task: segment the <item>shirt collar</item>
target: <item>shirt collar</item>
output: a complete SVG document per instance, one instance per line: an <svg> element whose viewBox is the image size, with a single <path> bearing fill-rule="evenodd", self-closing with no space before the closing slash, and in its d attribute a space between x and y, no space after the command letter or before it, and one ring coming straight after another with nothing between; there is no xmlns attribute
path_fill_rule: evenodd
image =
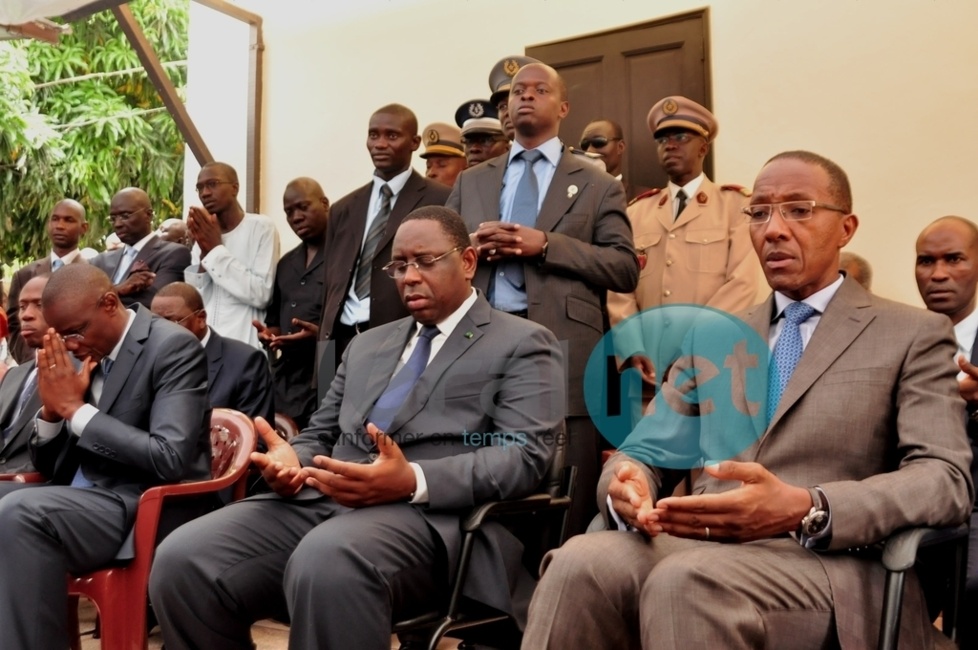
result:
<svg viewBox="0 0 978 650"><path fill-rule="evenodd" d="M670 180L668 183L668 188L671 195L674 199L679 189L682 189L686 195L688 200L696 196L702 183L705 178L705 174L701 172L702 173L681 187Z"/></svg>
<svg viewBox="0 0 978 650"><path fill-rule="evenodd" d="M69 264L73 262L80 254L80 250L77 248L59 258L59 257L53 250L50 256L50 260L53 264L56 260L60 259L64 264Z"/></svg>
<svg viewBox="0 0 978 650"><path fill-rule="evenodd" d="M209 325L206 330L205 335L200 341L201 346L205 348L210 340L212 331Z"/></svg>
<svg viewBox="0 0 978 650"><path fill-rule="evenodd" d="M385 183L390 187L393 197L397 197L406 184L412 172L410 165L406 170L398 174L388 181L386 181L379 176L375 174L373 178L373 191L378 192L380 187Z"/></svg>
<svg viewBox="0 0 978 650"><path fill-rule="evenodd" d="M471 293L458 308L437 325L439 332L447 337L451 334L476 301L478 294L474 288L470 288ZM419 333L422 326L420 323L416 323L415 333Z"/></svg>
<svg viewBox="0 0 978 650"><path fill-rule="evenodd" d="M555 168L559 162L563 149L563 145L557 136L541 144L536 150L540 151ZM511 162L516 155L521 152L527 149L517 141L513 141L509 156L507 163Z"/></svg>
<svg viewBox="0 0 978 650"><path fill-rule="evenodd" d="M815 309L818 314L822 314L840 287L845 277L840 273L838 279L831 284L809 296L802 301ZM774 292L775 304L775 313L771 322L777 321L781 316L787 306L797 301L793 300L780 292Z"/></svg>
<svg viewBox="0 0 978 650"><path fill-rule="evenodd" d="M115 362L126 338L132 326L136 316L135 312L130 309L126 310L128 318L126 326L123 333L118 342L111 352L105 356Z"/></svg>
<svg viewBox="0 0 978 650"><path fill-rule="evenodd" d="M149 241L156 236L155 232L150 232L149 234L131 246L126 246L134 249L139 253Z"/></svg>

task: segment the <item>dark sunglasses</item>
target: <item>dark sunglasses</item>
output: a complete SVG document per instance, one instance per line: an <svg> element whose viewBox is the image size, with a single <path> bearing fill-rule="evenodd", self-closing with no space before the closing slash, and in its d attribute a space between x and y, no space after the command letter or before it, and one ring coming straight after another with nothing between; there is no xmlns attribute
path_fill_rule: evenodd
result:
<svg viewBox="0 0 978 650"><path fill-rule="evenodd" d="M585 138L581 140L580 145L581 150L585 151L592 146L599 149L605 147L609 142L614 141L621 140L621 138L607 138L603 136L596 136L589 138Z"/></svg>

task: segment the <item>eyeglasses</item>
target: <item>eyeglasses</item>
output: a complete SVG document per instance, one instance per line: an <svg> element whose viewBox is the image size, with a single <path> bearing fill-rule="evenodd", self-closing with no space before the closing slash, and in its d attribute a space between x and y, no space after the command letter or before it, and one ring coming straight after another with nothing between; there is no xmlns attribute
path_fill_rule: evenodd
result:
<svg viewBox="0 0 978 650"><path fill-rule="evenodd" d="M670 142L677 144L684 144L689 142L695 137L695 134L683 131L682 131L654 137L654 139L658 146L664 146Z"/></svg>
<svg viewBox="0 0 978 650"><path fill-rule="evenodd" d="M437 262L445 258L452 253L463 249L463 246L458 246L438 256L425 255L415 258L413 262L395 261L391 261L382 268L391 278L398 279L403 278L407 271L408 267L413 266L418 272L423 273L431 270Z"/></svg>
<svg viewBox="0 0 978 650"><path fill-rule="evenodd" d="M172 318L168 318L169 321L179 325L183 325L187 320L197 315L203 311L203 309L198 309L183 317L178 320L173 320Z"/></svg>
<svg viewBox="0 0 978 650"><path fill-rule="evenodd" d="M131 212L127 212L109 213L109 218L110 222L114 223L120 220L127 221L133 217L133 216L146 211L150 209L148 206L147 207Z"/></svg>
<svg viewBox="0 0 978 650"><path fill-rule="evenodd" d="M481 133L473 133L471 134L463 135L460 142L464 145L476 144L480 145L484 145L503 140L501 134Z"/></svg>
<svg viewBox="0 0 978 650"><path fill-rule="evenodd" d="M585 151L592 146L599 149L605 147L609 142L622 140L618 137L609 138L602 136L596 136L589 138L583 138L580 142L580 150Z"/></svg>
<svg viewBox="0 0 978 650"><path fill-rule="evenodd" d="M783 218L787 221L804 221L812 218L815 209L820 208L847 214L848 210L832 205L819 203L813 200L800 200L771 204L756 204L741 209L746 216L751 226L767 223L770 219L776 207L779 211Z"/></svg>
<svg viewBox="0 0 978 650"><path fill-rule="evenodd" d="M92 318L89 318L82 326L68 333L59 334L63 342L73 341L80 341L85 338L85 334L91 323ZM102 294L97 301L94 307L95 310L99 309L106 294Z"/></svg>
<svg viewBox="0 0 978 650"><path fill-rule="evenodd" d="M195 189L198 194L202 193L205 189L212 191L216 189L219 185L226 184L234 184L230 181L226 181L220 180L212 179L195 185Z"/></svg>

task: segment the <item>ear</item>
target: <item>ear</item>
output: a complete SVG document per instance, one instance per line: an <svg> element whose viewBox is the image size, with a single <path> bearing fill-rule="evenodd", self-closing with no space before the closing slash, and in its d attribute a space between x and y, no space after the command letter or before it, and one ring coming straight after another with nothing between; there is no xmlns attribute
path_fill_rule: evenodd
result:
<svg viewBox="0 0 978 650"><path fill-rule="evenodd" d="M854 214L849 214L842 218L840 226L842 230L842 236L839 243L839 248L841 249L849 243L853 237L858 227L858 217Z"/></svg>
<svg viewBox="0 0 978 650"><path fill-rule="evenodd" d="M414 135L412 138L412 151L417 151L421 143L421 136L419 135Z"/></svg>
<svg viewBox="0 0 978 650"><path fill-rule="evenodd" d="M621 139L617 141L617 148L620 154L624 153L624 152L626 148L626 143L624 139Z"/></svg>
<svg viewBox="0 0 978 650"><path fill-rule="evenodd" d="M461 256L464 275L467 280L471 280L474 276L478 261L478 255L474 247L470 246L461 251Z"/></svg>
<svg viewBox="0 0 978 650"><path fill-rule="evenodd" d="M570 106L569 101L565 100L560 103L560 106L558 116L561 120L567 117L570 111Z"/></svg>

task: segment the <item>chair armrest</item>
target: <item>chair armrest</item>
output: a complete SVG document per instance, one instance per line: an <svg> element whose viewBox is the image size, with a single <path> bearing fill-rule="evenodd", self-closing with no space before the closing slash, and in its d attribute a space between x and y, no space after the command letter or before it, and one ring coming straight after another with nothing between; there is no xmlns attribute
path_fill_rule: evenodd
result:
<svg viewBox="0 0 978 650"><path fill-rule="evenodd" d="M7 481L21 483L37 483L44 482L46 479L43 474L36 472L23 472L25 473L9 474L0 474L0 481Z"/></svg>
<svg viewBox="0 0 978 650"><path fill-rule="evenodd" d="M530 514L536 512L566 510L570 505L570 497L555 497L545 493L531 495L520 499L488 502L473 509L461 523L461 527L464 532L472 532L482 526L486 519L500 516L520 514Z"/></svg>
<svg viewBox="0 0 978 650"><path fill-rule="evenodd" d="M969 524L963 523L958 526L939 528L921 527L902 530L895 533L886 540L883 552L882 561L885 568L889 571L905 571L913 567L916 560L918 549L925 547L968 536L969 532Z"/></svg>

